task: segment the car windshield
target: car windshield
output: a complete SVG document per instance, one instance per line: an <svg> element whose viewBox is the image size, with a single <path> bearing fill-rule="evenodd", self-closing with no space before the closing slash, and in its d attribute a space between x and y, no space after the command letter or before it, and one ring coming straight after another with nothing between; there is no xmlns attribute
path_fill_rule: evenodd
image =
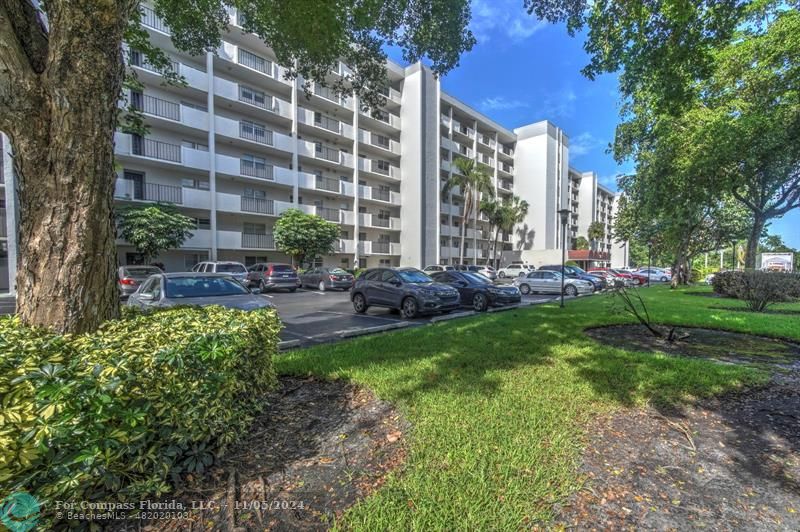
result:
<svg viewBox="0 0 800 532"><path fill-rule="evenodd" d="M330 275L331 274L338 275L350 275L346 271L340 268L333 268L329 270Z"/></svg>
<svg viewBox="0 0 800 532"><path fill-rule="evenodd" d="M272 271L275 272L294 272L293 267L287 264L273 264L272 267Z"/></svg>
<svg viewBox="0 0 800 532"><path fill-rule="evenodd" d="M218 264L215 272L222 273L247 273L246 269L243 265L239 264Z"/></svg>
<svg viewBox="0 0 800 532"><path fill-rule="evenodd" d="M414 270L402 270L400 271L396 271L396 273L404 282L411 283L426 283L433 282L433 279L424 273L420 271Z"/></svg>
<svg viewBox="0 0 800 532"><path fill-rule="evenodd" d="M148 267L126 267L124 270L124 275L139 276L147 276L162 273L160 269L155 267Z"/></svg>
<svg viewBox="0 0 800 532"><path fill-rule="evenodd" d="M465 278L472 283L479 284L491 284L491 280L481 274L477 273L470 272L466 272L461 275Z"/></svg>
<svg viewBox="0 0 800 532"><path fill-rule="evenodd" d="M165 292L167 298L219 297L223 296L240 295L249 294L249 291L241 284L234 279L223 277L203 277L189 277L167 278L165 285Z"/></svg>

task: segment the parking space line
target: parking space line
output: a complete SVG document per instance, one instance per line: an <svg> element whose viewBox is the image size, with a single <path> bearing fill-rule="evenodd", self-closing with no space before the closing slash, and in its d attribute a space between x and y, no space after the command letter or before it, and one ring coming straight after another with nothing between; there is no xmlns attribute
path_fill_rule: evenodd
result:
<svg viewBox="0 0 800 532"><path fill-rule="evenodd" d="M389 318L382 316L378 316L366 314L362 314L339 312L323 310L319 310L318 313L325 313L351 317L355 316L375 319L394 322L400 321L396 318Z"/></svg>

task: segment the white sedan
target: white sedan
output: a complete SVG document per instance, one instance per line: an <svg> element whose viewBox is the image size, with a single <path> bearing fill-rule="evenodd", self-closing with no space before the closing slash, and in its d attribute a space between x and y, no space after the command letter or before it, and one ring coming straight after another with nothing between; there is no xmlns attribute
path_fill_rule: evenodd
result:
<svg viewBox="0 0 800 532"><path fill-rule="evenodd" d="M524 276L520 276L513 281L513 284L519 288L520 292L524 295L534 293L561 294L561 288L562 276L560 272L545 270L540 270L531 272ZM590 294L594 292L594 288L591 282L573 278L566 278L564 281L564 295L571 296L575 296L581 294Z"/></svg>
<svg viewBox="0 0 800 532"><path fill-rule="evenodd" d="M514 277L518 277L530 273L533 269L529 266L524 264L514 263L516 264L511 264L497 270L497 276L501 278Z"/></svg>

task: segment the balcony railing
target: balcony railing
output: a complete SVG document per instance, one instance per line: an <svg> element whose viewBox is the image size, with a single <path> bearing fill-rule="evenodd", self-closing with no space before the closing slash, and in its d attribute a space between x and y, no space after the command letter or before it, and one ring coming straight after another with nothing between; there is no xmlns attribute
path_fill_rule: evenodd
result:
<svg viewBox="0 0 800 532"><path fill-rule="evenodd" d="M0 237L7 237L7 229L6 208L0 208Z"/></svg>
<svg viewBox="0 0 800 532"><path fill-rule="evenodd" d="M271 215L275 215L274 204L274 200L270 199L258 198L245 196L241 196L241 210L244 212L250 212Z"/></svg>
<svg viewBox="0 0 800 532"><path fill-rule="evenodd" d="M271 77L274 77L273 70L273 63L269 60L241 48L238 48L238 63L244 66L263 73Z"/></svg>
<svg viewBox="0 0 800 532"><path fill-rule="evenodd" d="M273 145L273 132L266 129L262 126L244 122L240 122L240 138L254 141L263 144L271 146Z"/></svg>
<svg viewBox="0 0 800 532"><path fill-rule="evenodd" d="M372 160L370 165L372 173L373 172L384 175L390 175L391 171L391 167L380 161L376 160Z"/></svg>
<svg viewBox="0 0 800 532"><path fill-rule="evenodd" d="M170 34L170 28L158 17L153 9L146 6L141 6L141 23L146 26L167 34Z"/></svg>
<svg viewBox="0 0 800 532"><path fill-rule="evenodd" d="M390 242L376 241L372 241L372 252L375 253L388 254L390 251Z"/></svg>
<svg viewBox="0 0 800 532"><path fill-rule="evenodd" d="M129 181L132 184L128 191L132 191L132 198L125 193L125 198L143 201L150 201L166 203L182 204L182 188L178 186L167 185L155 183L140 183Z"/></svg>
<svg viewBox="0 0 800 532"><path fill-rule="evenodd" d="M274 101L272 96L250 90L251 91L242 91L240 87L239 96L239 101L268 110L274 111L275 109Z"/></svg>
<svg viewBox="0 0 800 532"><path fill-rule="evenodd" d="M273 170L273 166L262 163L258 163L244 159L240 159L240 174L242 175L260 178L270 180L274 180Z"/></svg>
<svg viewBox="0 0 800 532"><path fill-rule="evenodd" d="M181 146L151 139L136 135L132 137L132 154L173 162L181 163Z"/></svg>
<svg viewBox="0 0 800 532"><path fill-rule="evenodd" d="M315 114L314 121L314 125L318 127L322 128L338 133L341 131L341 125L340 121L320 114Z"/></svg>
<svg viewBox="0 0 800 532"><path fill-rule="evenodd" d="M241 236L242 244L242 248L261 249L274 249L275 247L273 234L242 232Z"/></svg>
<svg viewBox="0 0 800 532"><path fill-rule="evenodd" d="M341 182L337 179L329 178L321 176L316 176L315 183L315 188L321 190L325 190L339 193L341 189Z"/></svg>
<svg viewBox="0 0 800 532"><path fill-rule="evenodd" d="M373 216L372 219L372 225L378 227L387 227L387 229L390 225L390 220L387 216L385 218L377 216Z"/></svg>
<svg viewBox="0 0 800 532"><path fill-rule="evenodd" d="M389 150L391 149L391 140L387 137L380 135L370 134L370 144L379 147Z"/></svg>
<svg viewBox="0 0 800 532"><path fill-rule="evenodd" d="M341 105L341 97L328 87L326 87L318 83L315 83L313 93L316 95Z"/></svg>
<svg viewBox="0 0 800 532"><path fill-rule="evenodd" d="M385 189L373 188L371 193L372 199L376 200L385 201L390 201L391 195L390 191Z"/></svg>
<svg viewBox="0 0 800 532"><path fill-rule="evenodd" d="M504 154L509 156L513 156L513 149L505 146L503 146L501 150Z"/></svg>
<svg viewBox="0 0 800 532"><path fill-rule="evenodd" d="M316 207L316 214L324 219L328 221L336 222L340 222L340 209L321 207Z"/></svg>
<svg viewBox="0 0 800 532"><path fill-rule="evenodd" d="M315 157L335 162L340 162L341 158L340 150L335 148L328 147L317 144L315 147Z"/></svg>
<svg viewBox="0 0 800 532"><path fill-rule="evenodd" d="M507 173L513 173L513 167L507 163L501 163L500 167L501 169L502 170Z"/></svg>
<svg viewBox="0 0 800 532"><path fill-rule="evenodd" d="M131 49L129 52L129 64L157 74L161 74L162 70L151 64L140 50ZM180 63L174 60L169 60L168 70L178 73L180 69Z"/></svg>
<svg viewBox="0 0 800 532"><path fill-rule="evenodd" d="M180 104L145 94L140 98L133 96L132 101L133 107L147 114L161 117L177 121L180 121Z"/></svg>

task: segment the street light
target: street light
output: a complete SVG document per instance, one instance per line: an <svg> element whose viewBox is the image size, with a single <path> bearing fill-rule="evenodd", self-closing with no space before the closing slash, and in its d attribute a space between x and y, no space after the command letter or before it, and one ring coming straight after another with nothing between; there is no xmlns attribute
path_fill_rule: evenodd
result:
<svg viewBox="0 0 800 532"><path fill-rule="evenodd" d="M563 308L564 306L565 261L566 251L566 228L569 216L571 211L568 209L562 209L558 211L562 228L562 235L561 242L562 248L561 275L561 290L560 307Z"/></svg>
<svg viewBox="0 0 800 532"><path fill-rule="evenodd" d="M652 248L653 244L651 240L647 242L648 252L648 261L647 284L648 289L650 286L650 281L652 273L651 269L652 255Z"/></svg>

